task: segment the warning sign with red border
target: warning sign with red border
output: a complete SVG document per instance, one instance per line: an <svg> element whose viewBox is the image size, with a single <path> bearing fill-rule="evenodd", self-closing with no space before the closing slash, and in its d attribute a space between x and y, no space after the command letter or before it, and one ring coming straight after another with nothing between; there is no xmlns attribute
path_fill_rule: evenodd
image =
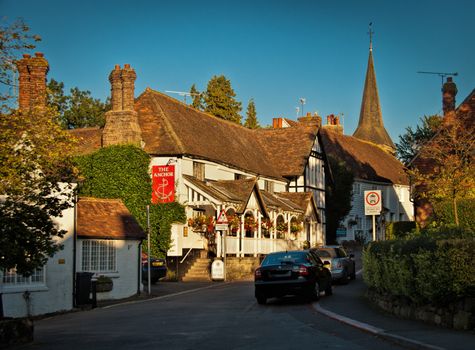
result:
<svg viewBox="0 0 475 350"><path fill-rule="evenodd" d="M373 190L369 191L364 191L364 199L365 211L365 215L379 215L381 212L382 208L381 191L379 190Z"/></svg>

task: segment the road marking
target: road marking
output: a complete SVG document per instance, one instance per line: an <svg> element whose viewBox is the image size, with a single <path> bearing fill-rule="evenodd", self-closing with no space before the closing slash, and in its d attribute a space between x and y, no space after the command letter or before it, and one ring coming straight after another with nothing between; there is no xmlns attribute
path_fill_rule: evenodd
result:
<svg viewBox="0 0 475 350"><path fill-rule="evenodd" d="M102 307L98 308L99 309L106 309L115 307L123 305L127 305L146 302L159 300L168 298L181 295L199 291L217 287L217 286L221 286L224 284L213 284L211 285L183 291L165 295L146 299L140 300L134 300L115 304Z"/></svg>
<svg viewBox="0 0 475 350"><path fill-rule="evenodd" d="M447 350L444 348L428 344L401 336L395 334L389 333L385 330L362 322L351 319L328 310L324 308L317 303L312 304L312 305L316 311L328 317L349 325L359 329L390 340L399 344L423 349L436 350Z"/></svg>

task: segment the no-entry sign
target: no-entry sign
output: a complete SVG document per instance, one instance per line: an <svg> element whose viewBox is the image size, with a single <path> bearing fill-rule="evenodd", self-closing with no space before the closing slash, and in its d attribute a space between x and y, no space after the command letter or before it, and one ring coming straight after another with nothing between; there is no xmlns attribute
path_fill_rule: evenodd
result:
<svg viewBox="0 0 475 350"><path fill-rule="evenodd" d="M381 198L381 191L379 190L373 190L369 191L364 191L365 211L365 215L378 215L380 214L382 209Z"/></svg>

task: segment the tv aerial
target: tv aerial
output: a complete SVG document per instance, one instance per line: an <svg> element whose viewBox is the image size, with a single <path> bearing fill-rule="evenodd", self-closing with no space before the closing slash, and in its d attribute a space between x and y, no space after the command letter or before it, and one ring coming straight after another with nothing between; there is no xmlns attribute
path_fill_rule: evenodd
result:
<svg viewBox="0 0 475 350"><path fill-rule="evenodd" d="M422 74L426 74L437 75L441 77L441 82L443 86L444 83L444 78L447 77L457 76L459 74L456 72L452 73L436 72L419 71L416 73Z"/></svg>
<svg viewBox="0 0 475 350"><path fill-rule="evenodd" d="M197 93L186 92L178 91L173 91L167 90L164 92L170 93L177 94L184 97L184 101L185 105L187 103L186 100L187 96L191 97L192 96L198 96L201 94Z"/></svg>
<svg viewBox="0 0 475 350"><path fill-rule="evenodd" d="M300 98L299 101L301 105L301 111L303 117L304 114L304 106L306 103L306 99L304 98Z"/></svg>

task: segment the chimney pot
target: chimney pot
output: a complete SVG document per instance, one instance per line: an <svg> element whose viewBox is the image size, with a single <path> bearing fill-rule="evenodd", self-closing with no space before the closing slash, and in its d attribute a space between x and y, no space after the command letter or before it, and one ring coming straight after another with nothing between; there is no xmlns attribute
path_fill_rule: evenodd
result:
<svg viewBox="0 0 475 350"><path fill-rule="evenodd" d="M40 52L36 52L35 55L37 57L41 57L39 58L44 57L44 54Z"/></svg>
<svg viewBox="0 0 475 350"><path fill-rule="evenodd" d="M130 64L124 64L124 69L130 69Z"/></svg>
<svg viewBox="0 0 475 350"><path fill-rule="evenodd" d="M116 64L114 68L116 70L120 70L120 65L118 64Z"/></svg>
<svg viewBox="0 0 475 350"><path fill-rule="evenodd" d="M23 54L23 58L29 58L32 57L28 54Z"/></svg>

